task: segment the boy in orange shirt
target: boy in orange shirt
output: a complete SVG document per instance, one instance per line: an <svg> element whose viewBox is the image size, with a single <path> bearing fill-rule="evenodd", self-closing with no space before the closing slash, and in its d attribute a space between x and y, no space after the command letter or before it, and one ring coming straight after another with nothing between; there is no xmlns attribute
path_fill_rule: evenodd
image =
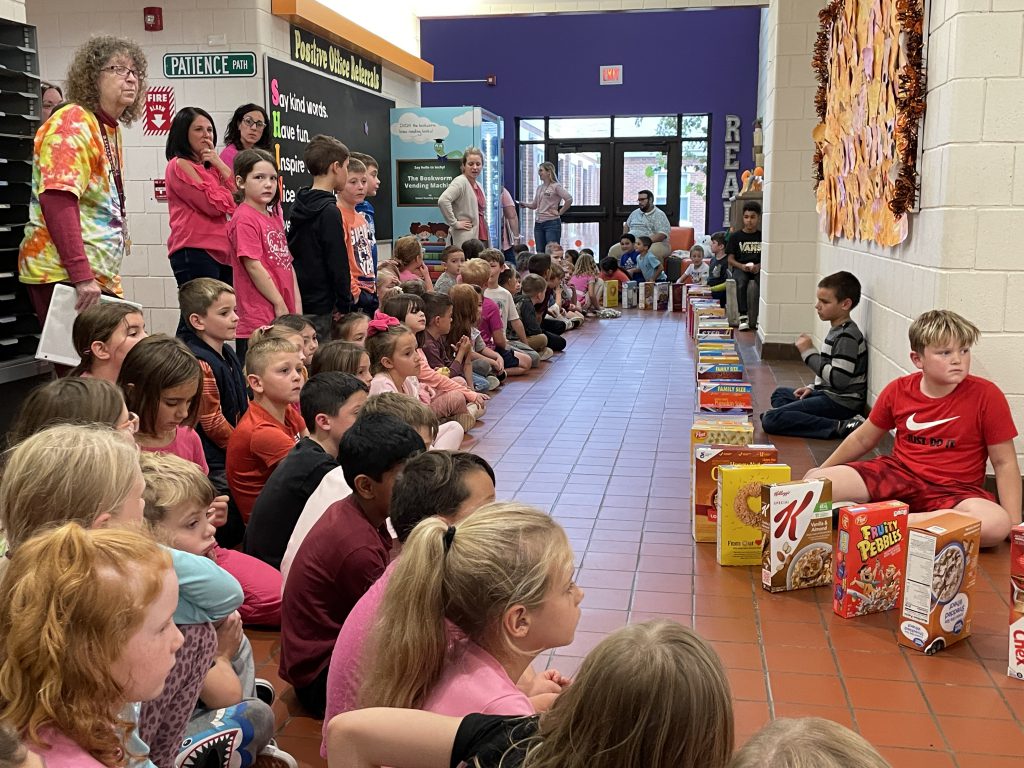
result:
<svg viewBox="0 0 1024 768"><path fill-rule="evenodd" d="M376 295L376 274L373 257L373 241L368 223L362 213L356 210L357 206L365 200L368 184L367 167L362 161L350 156L348 168L348 180L340 192L338 204L342 215L352 283L353 308L372 316L378 305L378 299Z"/></svg>
<svg viewBox="0 0 1024 768"><path fill-rule="evenodd" d="M243 519L247 523L254 504L274 468L291 450L299 439L308 434L301 416L292 404L298 403L303 382L301 356L295 345L285 339L268 339L252 345L246 353L247 381L255 397L228 440L226 460L227 482Z"/></svg>

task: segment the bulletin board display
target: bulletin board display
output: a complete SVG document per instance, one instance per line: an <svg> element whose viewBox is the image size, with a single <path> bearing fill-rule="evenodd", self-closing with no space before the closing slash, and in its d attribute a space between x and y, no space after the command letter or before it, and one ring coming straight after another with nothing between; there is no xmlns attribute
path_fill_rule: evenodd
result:
<svg viewBox="0 0 1024 768"><path fill-rule="evenodd" d="M391 167L390 110L396 105L392 101L312 70L267 56L265 66L272 148L282 181L284 214L286 221L297 190L311 185L313 179L304 166L303 155L309 139L318 134L331 135L346 144L350 150L364 152L374 157L379 164L381 184L376 196L369 199L375 209L376 236L378 240L392 239L391 180L387 172Z"/></svg>

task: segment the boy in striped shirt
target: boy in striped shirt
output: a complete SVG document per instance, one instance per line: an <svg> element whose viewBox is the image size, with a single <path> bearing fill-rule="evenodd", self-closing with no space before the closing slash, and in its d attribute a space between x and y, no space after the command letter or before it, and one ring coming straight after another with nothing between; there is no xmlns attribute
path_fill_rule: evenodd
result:
<svg viewBox="0 0 1024 768"><path fill-rule="evenodd" d="M849 272L841 271L824 278L818 283L816 309L819 319L830 323L831 327L819 353L808 334L800 334L795 344L805 363L815 374L814 385L797 388L778 387L771 396L772 409L761 415L763 430L769 434L821 439L844 438L855 430L864 420L862 413L866 402L868 357L866 341L850 314L860 300L861 288L858 279Z"/></svg>

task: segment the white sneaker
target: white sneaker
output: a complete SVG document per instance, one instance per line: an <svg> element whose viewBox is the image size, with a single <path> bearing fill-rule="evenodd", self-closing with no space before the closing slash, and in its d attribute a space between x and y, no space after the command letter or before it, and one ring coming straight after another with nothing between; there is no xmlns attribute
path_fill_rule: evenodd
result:
<svg viewBox="0 0 1024 768"><path fill-rule="evenodd" d="M549 347L545 347L543 351L540 354L540 361L546 361L551 359L554 355L553 350Z"/></svg>
<svg viewBox="0 0 1024 768"><path fill-rule="evenodd" d="M257 759L264 758L259 762L265 765L272 765L276 768L298 768L298 763L292 755L276 746L276 742L273 740L258 754Z"/></svg>
<svg viewBox="0 0 1024 768"><path fill-rule="evenodd" d="M486 376L488 383L489 387L489 391L494 391L499 387L501 383L499 379L492 375Z"/></svg>
<svg viewBox="0 0 1024 768"><path fill-rule="evenodd" d="M742 331L746 331L749 330L749 326L748 322L745 320L739 324L738 329L738 330Z"/></svg>

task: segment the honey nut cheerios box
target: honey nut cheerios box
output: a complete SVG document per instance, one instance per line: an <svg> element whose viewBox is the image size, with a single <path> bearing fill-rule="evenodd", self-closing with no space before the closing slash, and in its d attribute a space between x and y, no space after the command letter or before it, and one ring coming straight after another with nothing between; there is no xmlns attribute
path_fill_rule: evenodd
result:
<svg viewBox="0 0 1024 768"><path fill-rule="evenodd" d="M784 464L761 464L757 465L725 465L717 468L717 507L716 556L719 564L729 566L760 566L762 558L762 517L761 492L764 485L789 481L791 477L791 468Z"/></svg>
<svg viewBox="0 0 1024 768"><path fill-rule="evenodd" d="M1008 676L1024 681L1024 525L1018 525L1011 530L1010 541L1010 611Z"/></svg>
<svg viewBox="0 0 1024 768"><path fill-rule="evenodd" d="M981 521L952 511L909 526L906 571L900 605L900 621L897 637L900 644L930 655L970 636L974 605L972 593L976 582L981 530Z"/></svg>
<svg viewBox="0 0 1024 768"><path fill-rule="evenodd" d="M715 469L720 466L732 464L774 464L778 458L777 449L772 445L731 445L714 444L710 445L695 445L693 449L693 460L691 464L691 529L695 542L715 543L717 534L717 476Z"/></svg>
<svg viewBox="0 0 1024 768"><path fill-rule="evenodd" d="M831 585L833 551L831 482L827 479L812 479L763 485L761 503L765 513L762 519L762 587L772 593L798 589Z"/></svg>
<svg viewBox="0 0 1024 768"><path fill-rule="evenodd" d="M839 533L834 560L833 595L833 609L836 614L845 618L890 610L896 607L899 599L906 559L908 507L904 502L892 500L847 507L840 509L838 524Z"/></svg>

